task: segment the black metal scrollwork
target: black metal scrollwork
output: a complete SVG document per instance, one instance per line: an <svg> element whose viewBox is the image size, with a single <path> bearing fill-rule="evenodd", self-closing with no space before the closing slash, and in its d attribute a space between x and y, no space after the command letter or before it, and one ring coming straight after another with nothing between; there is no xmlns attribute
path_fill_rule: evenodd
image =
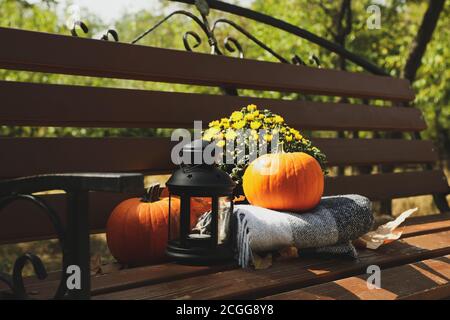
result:
<svg viewBox="0 0 450 320"><path fill-rule="evenodd" d="M71 35L75 37L78 37L77 28L81 28L81 29L86 35L89 31L89 29L85 23L81 21L75 21L73 24L71 31Z"/></svg>
<svg viewBox="0 0 450 320"><path fill-rule="evenodd" d="M4 209L8 205L15 201L22 200L31 202L43 210L46 214L55 230L62 252L62 264L61 279L58 287L53 297L55 299L62 299L67 291L66 282L67 277L65 271L66 270L69 252L68 253L65 247L65 231L59 217L53 209L43 200L34 195L14 194L13 194L0 198L0 210ZM23 280L22 272L27 262L30 262L38 279L43 280L47 278L47 273L44 265L39 257L31 253L25 253L16 259L13 268L12 276L2 272L0 272L0 281L6 283L10 289L12 293L4 294L4 298L19 299L32 299L27 293Z"/></svg>
<svg viewBox="0 0 450 320"><path fill-rule="evenodd" d="M210 54L223 55L225 54L219 47L215 32L218 25L223 24L230 26L265 51L270 53L274 58L283 63L289 63L297 65L307 65L304 61L296 55L290 60L285 58L253 35L238 24L228 19L222 18L217 19L211 25L208 19L210 9L206 0L195 0L194 4L200 14L200 17L186 10L177 10L169 14L157 23L133 40L131 43L135 44L150 34L155 30L175 16L183 16L187 17L197 24L203 32L207 39L210 49ZM183 33L183 45L187 51L193 51L202 44L202 38L197 32L190 30ZM244 58L244 51L242 46L236 38L228 36L223 39L223 46L225 50L239 58ZM78 36L76 31L77 27L81 28L85 33L89 32L87 27L82 21L76 21L71 31L73 36ZM119 41L119 37L117 31L110 29L100 38L103 40L109 40L110 35L115 41ZM311 55L309 61L311 65L321 66L319 60L315 55ZM194 44L190 43L190 39L196 40Z"/></svg>

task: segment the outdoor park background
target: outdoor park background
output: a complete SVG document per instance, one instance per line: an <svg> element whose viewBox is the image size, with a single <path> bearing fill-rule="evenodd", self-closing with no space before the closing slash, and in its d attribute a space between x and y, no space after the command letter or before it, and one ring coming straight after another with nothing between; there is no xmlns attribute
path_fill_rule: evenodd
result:
<svg viewBox="0 0 450 320"><path fill-rule="evenodd" d="M232 2L279 18L332 41L341 43L349 50L367 59L396 77L408 76L407 62L412 52L423 17L429 6L429 1L419 0L336 1L304 0L238 0ZM83 37L100 38L104 31L111 27L118 31L121 42L130 42L173 10L181 8L196 13L194 6L188 6L165 0L93 0L68 1L38 0L0 0L0 26L69 35L70 31L65 23L73 17L75 5L80 7L79 18L89 26L89 33ZM448 161L450 149L450 1L446 1L431 39L421 60L420 66L412 80L416 98L412 106L422 110L429 128L422 133L423 139L432 139L439 150L440 158L438 165L444 168L449 178ZM290 60L295 53L307 63L311 54L318 56L323 67L338 69L345 67L348 71L362 71L359 67L342 61L335 55L293 35L239 17L212 11L210 15L212 21L219 17L226 17L236 22L278 53ZM220 94L219 89L215 88L134 81L0 70L0 80L113 87L171 91L197 92ZM24 127L0 126L0 136L31 137L48 137L63 136L82 137L141 136L170 135L171 129L123 129ZM31 251L41 256L50 270L59 267L58 244L52 240L0 246L0 271L9 271L15 258L23 251ZM138 44L184 50L182 39L184 32L191 30L201 33L197 25L183 17L175 17L142 40ZM219 41L230 35L238 39L243 47L246 58L275 61L273 57L227 26L220 26L217 35ZM393 200L393 214L397 214L408 208L418 206L421 213L438 212L430 196ZM370 14L365 9L371 4L377 4L381 9L381 29L368 30L366 21ZM101 254L103 261L111 260L102 235L92 236L92 251ZM312 99L298 94L264 93L240 90L240 94L267 97L282 97L286 99ZM326 137L337 136L336 132L303 132L307 135ZM201 52L209 52L207 41L203 39L202 44L194 50ZM164 180L167 176L147 177L147 180ZM372 133L360 131L360 137L370 137ZM380 101L370 102L385 107L389 105ZM318 97L313 99L331 100L335 98ZM89 53L79 52L88 60ZM346 173L352 170L347 168Z"/></svg>

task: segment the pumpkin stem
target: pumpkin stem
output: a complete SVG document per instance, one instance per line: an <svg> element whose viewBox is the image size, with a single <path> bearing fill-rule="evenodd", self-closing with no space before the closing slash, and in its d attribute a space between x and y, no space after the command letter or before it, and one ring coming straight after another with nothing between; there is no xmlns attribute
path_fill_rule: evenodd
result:
<svg viewBox="0 0 450 320"><path fill-rule="evenodd" d="M162 189L160 189L160 184L158 183L154 183L149 186L144 194L141 199L142 202L154 202L159 200Z"/></svg>

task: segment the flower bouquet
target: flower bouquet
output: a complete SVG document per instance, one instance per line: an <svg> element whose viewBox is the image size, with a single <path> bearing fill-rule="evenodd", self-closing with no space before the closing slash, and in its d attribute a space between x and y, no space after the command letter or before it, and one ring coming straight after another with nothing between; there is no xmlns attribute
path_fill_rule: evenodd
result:
<svg viewBox="0 0 450 320"><path fill-rule="evenodd" d="M297 130L291 127L286 124L283 117L274 113L267 109L259 110L256 105L250 104L239 111L235 111L227 118L223 118L219 120L215 120L209 123L209 128L202 132L202 139L210 142L215 141L217 147L222 148L223 151L220 156L224 160L219 162L219 167L228 173L231 177L238 185L237 194L242 194L242 178L245 171L250 162L258 156L265 153L286 152L303 152L310 155L316 159L325 173L325 167L326 159L325 155Z"/></svg>

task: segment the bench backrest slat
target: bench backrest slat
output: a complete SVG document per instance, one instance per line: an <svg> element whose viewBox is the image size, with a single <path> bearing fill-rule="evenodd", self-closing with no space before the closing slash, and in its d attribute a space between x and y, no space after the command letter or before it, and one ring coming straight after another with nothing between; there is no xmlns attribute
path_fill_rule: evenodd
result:
<svg viewBox="0 0 450 320"><path fill-rule="evenodd" d="M193 127L193 120L203 120L205 125L211 120L220 118L229 114L239 106L255 103L262 108L269 108L274 112L283 115L287 123L302 129L343 130L420 131L426 128L426 124L419 110L412 108L382 108L357 104L329 103L293 100L267 99L244 97L149 91L141 90L54 85L0 81L0 99L4 107L0 113L1 124L18 125L51 126L112 127L145 127L168 128Z"/></svg>
<svg viewBox="0 0 450 320"><path fill-rule="evenodd" d="M0 68L102 77L180 83L213 86L231 86L239 88L293 92L299 92L323 95L332 95L404 101L414 100L414 94L407 80L387 77L333 70L234 58L204 54L193 54L189 52L79 38L13 29L0 28L0 43L6 44L0 52Z"/></svg>
<svg viewBox="0 0 450 320"><path fill-rule="evenodd" d="M431 192L445 192L448 186L442 171L428 171L426 172L412 172L393 174L365 175L355 176L343 176L332 178L327 178L325 194L341 194L358 191L358 193L378 200L391 198L392 196L403 197L425 194ZM54 231L48 221L44 219L41 210L25 202L17 202L10 205L10 209L2 215L2 224L0 224L0 244L4 243L17 242L33 239L54 238ZM96 192L90 194L90 206L89 213L91 230L95 232L104 231L108 217L116 204L134 195L124 194L102 193ZM65 194L53 194L42 196L47 203L54 207L61 216L61 220L65 222L66 198Z"/></svg>
<svg viewBox="0 0 450 320"><path fill-rule="evenodd" d="M172 142L167 138L0 138L0 150L9 150L2 155L2 166L0 166L0 178L40 174L51 172L122 172L131 171L157 174L169 172L175 168L170 158L172 148L176 142ZM432 141L405 140L393 139L314 139L314 144L318 146L327 156L329 166L390 164L430 163L437 161L437 154L433 149Z"/></svg>

